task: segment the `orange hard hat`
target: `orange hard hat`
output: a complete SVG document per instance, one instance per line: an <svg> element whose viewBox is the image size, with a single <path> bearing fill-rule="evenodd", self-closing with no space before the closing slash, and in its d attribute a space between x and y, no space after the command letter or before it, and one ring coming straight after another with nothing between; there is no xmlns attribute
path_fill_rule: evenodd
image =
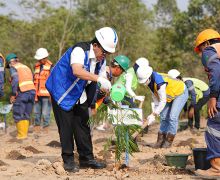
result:
<svg viewBox="0 0 220 180"><path fill-rule="evenodd" d="M194 51L198 53L200 52L199 47L198 49L199 45L200 45L205 42L212 39L217 39L219 38L220 40L220 34L216 31L212 29L205 29L207 30L203 30L202 33L201 31L197 37L195 42L195 46Z"/></svg>

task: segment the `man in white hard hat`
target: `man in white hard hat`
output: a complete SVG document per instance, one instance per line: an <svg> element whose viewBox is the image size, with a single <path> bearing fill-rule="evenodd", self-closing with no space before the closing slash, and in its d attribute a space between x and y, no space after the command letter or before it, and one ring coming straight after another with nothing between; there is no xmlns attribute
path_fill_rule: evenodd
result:
<svg viewBox="0 0 220 180"><path fill-rule="evenodd" d="M39 49L38 48L34 57L37 61L35 65L34 74L34 83L36 90L35 102L34 109L35 118L34 129L35 133L39 133L41 129L41 119L43 119L43 132L48 133L48 129L50 121L50 115L52 106L51 105L50 95L45 86L46 81L49 77L52 66L52 62L48 59L49 54L46 48L40 48Z"/></svg>
<svg viewBox="0 0 220 180"><path fill-rule="evenodd" d="M74 139L76 144L79 157L79 161L80 167L85 168L101 169L107 166L103 163L99 163L94 159L92 143L90 132L90 128L88 122L89 118L87 96L85 91L87 84L91 81L97 82L101 89L110 90L111 84L109 80L107 80L106 73L106 56L109 54L115 53L115 49L118 41L117 33L113 28L107 27L103 27L95 32L95 38L91 41L78 43L68 49L56 64L53 69L46 83L46 87L50 93L52 101L53 109L60 137L62 152L62 157L64 164L64 169L68 171L75 172L80 170L74 161Z"/></svg>

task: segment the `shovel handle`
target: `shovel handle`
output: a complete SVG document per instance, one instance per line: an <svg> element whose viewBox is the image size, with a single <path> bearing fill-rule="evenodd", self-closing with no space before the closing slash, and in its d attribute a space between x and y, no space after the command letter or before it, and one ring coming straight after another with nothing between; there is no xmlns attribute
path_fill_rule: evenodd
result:
<svg viewBox="0 0 220 180"><path fill-rule="evenodd" d="M134 139L138 136L140 132L139 131L135 131L132 135L133 140ZM141 129L143 129L148 126L148 121L146 119L144 123L141 127Z"/></svg>

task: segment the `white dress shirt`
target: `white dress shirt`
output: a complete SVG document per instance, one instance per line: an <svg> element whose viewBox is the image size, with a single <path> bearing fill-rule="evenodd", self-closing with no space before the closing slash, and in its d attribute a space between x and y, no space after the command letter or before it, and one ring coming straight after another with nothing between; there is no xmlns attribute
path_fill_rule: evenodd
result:
<svg viewBox="0 0 220 180"><path fill-rule="evenodd" d="M85 54L84 50L80 47L75 47L72 52L71 55L70 61L70 65L75 64L80 64L84 65ZM96 61L95 52L94 54L92 43L90 46L89 56L90 62L90 73L95 73L95 68L98 61ZM98 75L106 78L106 61L105 61L102 66ZM79 103L82 104L87 100L87 97L85 89L84 90L80 98ZM90 84L91 82L92 81L88 81L87 84Z"/></svg>

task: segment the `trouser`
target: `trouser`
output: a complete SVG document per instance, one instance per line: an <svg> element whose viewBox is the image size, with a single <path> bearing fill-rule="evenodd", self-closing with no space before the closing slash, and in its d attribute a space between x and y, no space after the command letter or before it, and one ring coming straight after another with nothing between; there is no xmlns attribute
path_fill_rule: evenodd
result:
<svg viewBox="0 0 220 180"><path fill-rule="evenodd" d="M36 101L34 105L35 121L35 126L40 126L41 122L41 118L43 118L43 127L45 127L49 126L50 121L51 107L52 109L50 98L48 97L38 97L38 101Z"/></svg>
<svg viewBox="0 0 220 180"><path fill-rule="evenodd" d="M33 90L29 90L31 91L22 92L18 92L18 94L14 103L13 104L13 117L16 123L21 120L30 120L30 116L33 108L35 96L35 91Z"/></svg>
<svg viewBox="0 0 220 180"><path fill-rule="evenodd" d="M163 133L170 133L174 135L176 134L178 127L178 125L179 115L183 108L188 98L188 91L186 87L185 86L184 92L180 95L175 98L172 102L166 104L164 108L160 114L160 132Z"/></svg>
<svg viewBox="0 0 220 180"><path fill-rule="evenodd" d="M52 99L52 103L54 114L58 128L60 139L62 151L62 156L64 163L67 163L74 160L74 153L73 155L74 147L74 139L76 144L79 157L80 160L87 160L94 159L93 152L92 142L90 132L90 128L88 122L89 118L88 109L88 105L86 101L84 104L77 104L69 111L65 111L58 106L56 102Z"/></svg>
<svg viewBox="0 0 220 180"><path fill-rule="evenodd" d="M195 126L198 130L200 127L200 111L204 105L208 102L209 98L208 96L203 96L202 98L198 100L198 101L194 107L194 116L195 122ZM193 127L193 118L194 117L188 119L188 125L191 127ZM189 109L189 111L191 107L192 109L192 106L190 106Z"/></svg>
<svg viewBox="0 0 220 180"><path fill-rule="evenodd" d="M207 131L205 133L205 138L207 146L207 160L209 160L215 158L220 158L220 111L217 112L214 118L209 118L207 122Z"/></svg>

